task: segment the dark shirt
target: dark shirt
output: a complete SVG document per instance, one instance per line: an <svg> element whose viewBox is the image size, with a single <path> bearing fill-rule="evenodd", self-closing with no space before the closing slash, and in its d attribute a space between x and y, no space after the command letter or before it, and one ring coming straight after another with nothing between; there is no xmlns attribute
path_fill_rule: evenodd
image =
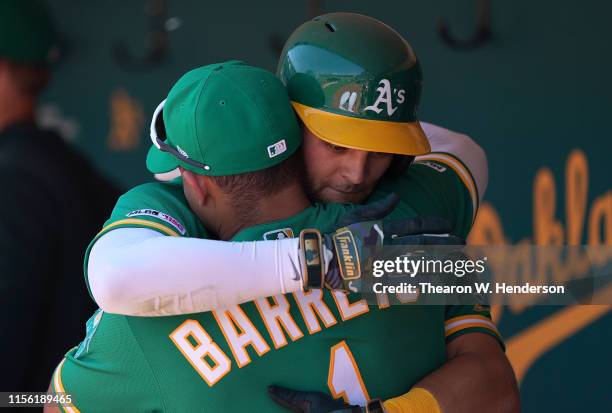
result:
<svg viewBox="0 0 612 413"><path fill-rule="evenodd" d="M96 307L86 290L82 267L84 252L89 242L101 228L119 194L116 188L93 170L84 158L71 148L55 133L41 130L32 124L23 123L10 126L0 131L0 329L0 353L2 357L1 391L46 391L53 371L67 350L79 343L84 336L86 321Z"/></svg>

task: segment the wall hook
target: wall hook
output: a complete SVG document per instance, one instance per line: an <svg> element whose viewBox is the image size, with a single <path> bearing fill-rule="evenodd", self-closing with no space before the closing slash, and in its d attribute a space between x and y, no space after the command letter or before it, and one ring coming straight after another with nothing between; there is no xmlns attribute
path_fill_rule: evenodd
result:
<svg viewBox="0 0 612 413"><path fill-rule="evenodd" d="M149 49L141 56L137 56L130 51L126 41L122 40L115 43L112 48L112 54L115 61L121 66L127 69L144 69L159 65L166 60L168 53L168 32L177 28L181 23L174 21L177 19L167 19L167 13L166 0L148 0L144 11L148 15L150 31L147 36L148 37Z"/></svg>
<svg viewBox="0 0 612 413"><path fill-rule="evenodd" d="M486 44L492 38L490 4L490 0L477 0L477 26L475 32L470 39L462 40L455 38L450 32L449 25L446 19L440 18L438 25L438 32L446 44L452 48L463 50L474 50Z"/></svg>

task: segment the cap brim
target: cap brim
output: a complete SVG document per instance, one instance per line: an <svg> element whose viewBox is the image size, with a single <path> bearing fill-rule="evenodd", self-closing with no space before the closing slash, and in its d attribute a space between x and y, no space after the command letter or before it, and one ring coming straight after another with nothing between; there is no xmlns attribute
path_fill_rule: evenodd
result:
<svg viewBox="0 0 612 413"><path fill-rule="evenodd" d="M431 149L429 142L418 121L408 123L374 120L360 118L332 113L306 106L296 102L292 102L293 107L302 121L311 132L321 139L335 145L367 151L417 156L429 153Z"/></svg>
<svg viewBox="0 0 612 413"><path fill-rule="evenodd" d="M168 153L160 151L156 146L152 145L148 152L146 160L147 169L155 175L157 179L166 181L174 179L180 175L180 172L178 172L179 162L175 157Z"/></svg>

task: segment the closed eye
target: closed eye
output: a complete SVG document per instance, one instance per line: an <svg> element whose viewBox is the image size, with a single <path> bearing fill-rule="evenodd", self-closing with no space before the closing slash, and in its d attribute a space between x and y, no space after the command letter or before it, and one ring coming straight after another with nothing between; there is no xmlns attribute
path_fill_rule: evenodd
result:
<svg viewBox="0 0 612 413"><path fill-rule="evenodd" d="M349 150L349 148L332 144L330 143L326 143L329 148L335 152L344 152L348 150Z"/></svg>

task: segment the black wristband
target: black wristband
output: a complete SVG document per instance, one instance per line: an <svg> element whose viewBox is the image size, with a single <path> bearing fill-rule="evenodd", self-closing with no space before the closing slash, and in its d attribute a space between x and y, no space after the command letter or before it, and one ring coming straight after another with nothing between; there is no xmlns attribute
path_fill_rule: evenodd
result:
<svg viewBox="0 0 612 413"><path fill-rule="evenodd" d="M315 229L305 229L300 232L299 240L302 262L302 271L304 278L304 288L323 288L324 282L324 272L323 249L322 237L319 231Z"/></svg>

